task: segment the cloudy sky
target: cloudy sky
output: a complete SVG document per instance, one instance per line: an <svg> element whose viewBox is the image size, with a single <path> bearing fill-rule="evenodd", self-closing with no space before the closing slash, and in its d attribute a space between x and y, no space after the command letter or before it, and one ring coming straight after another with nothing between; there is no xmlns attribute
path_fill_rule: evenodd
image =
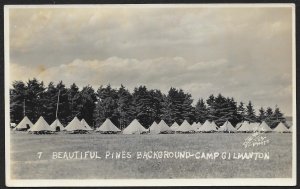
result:
<svg viewBox="0 0 300 189"><path fill-rule="evenodd" d="M18 80L26 81L30 78L35 77L47 83L51 81L57 83L60 79L68 86L74 82L81 87L90 84L96 89L101 85L105 85L109 83L115 87L119 87L121 83L131 90L137 85L145 85L150 89L158 88L166 93L171 86L183 89L191 94L195 100L201 97L206 98L211 94L221 93L226 96L234 97L238 101L247 101L252 100L256 107L273 107L277 104L286 115L292 115L292 9L287 7L283 8L270 8L254 7L250 8L174 7L114 7L100 6L93 8L50 8L10 9L9 14L10 75L11 81Z"/></svg>

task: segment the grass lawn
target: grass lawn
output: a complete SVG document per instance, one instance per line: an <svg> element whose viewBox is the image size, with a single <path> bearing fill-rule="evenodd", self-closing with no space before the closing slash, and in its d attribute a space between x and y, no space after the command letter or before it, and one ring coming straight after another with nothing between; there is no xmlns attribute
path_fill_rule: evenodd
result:
<svg viewBox="0 0 300 189"><path fill-rule="evenodd" d="M61 133L54 135L35 135L19 132L12 131L11 136L11 178L16 179L91 179L144 178L142 179L151 178L289 178L292 174L292 133L268 133L264 134L270 142L264 146L244 148L243 143L250 133L237 133L233 134L227 133L178 134L154 135L107 135L95 133L74 135ZM105 155L106 151L117 152L125 151L130 152L134 155L137 151L167 151L175 152L179 151L202 152L269 152L270 158L269 160L258 159L258 160L251 159L247 160L235 159L225 160L219 159L211 160L190 158L188 159L136 159L135 157L128 159L105 159ZM74 160L56 159L52 159L52 152L58 152L89 151L96 151L103 159L78 159ZM37 152L43 152L40 160Z"/></svg>

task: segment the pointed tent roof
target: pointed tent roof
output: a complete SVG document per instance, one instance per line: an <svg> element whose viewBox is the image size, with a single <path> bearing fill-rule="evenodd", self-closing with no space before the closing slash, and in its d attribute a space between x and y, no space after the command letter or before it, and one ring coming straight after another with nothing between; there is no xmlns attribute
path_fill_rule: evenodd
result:
<svg viewBox="0 0 300 189"><path fill-rule="evenodd" d="M198 123L195 122L191 125L194 130L197 131L199 128L200 127Z"/></svg>
<svg viewBox="0 0 300 189"><path fill-rule="evenodd" d="M260 123L256 122L253 122L249 123L248 127L250 132L254 132L260 130Z"/></svg>
<svg viewBox="0 0 300 189"><path fill-rule="evenodd" d="M143 127L138 121L139 120L134 119L129 125L130 126L128 126L123 130L123 134L140 134L144 132L145 132L149 131Z"/></svg>
<svg viewBox="0 0 300 189"><path fill-rule="evenodd" d="M22 120L15 128L16 129L26 129L27 127L27 123L31 129L32 125L33 127L33 123L29 120L27 116L25 116Z"/></svg>
<svg viewBox="0 0 300 189"><path fill-rule="evenodd" d="M248 132L252 129L250 129L250 125L249 122L245 121L244 121L238 129L238 131L243 132Z"/></svg>
<svg viewBox="0 0 300 189"><path fill-rule="evenodd" d="M173 130L166 124L164 120L161 120L159 124L158 123L159 128L160 126L161 132L169 132Z"/></svg>
<svg viewBox="0 0 300 189"><path fill-rule="evenodd" d="M81 121L81 125L82 123L85 128L86 126L86 129L90 131L91 130L93 130L88 124L85 120L86 119L82 119Z"/></svg>
<svg viewBox="0 0 300 189"><path fill-rule="evenodd" d="M290 133L291 132L293 131L292 126L291 125L288 129Z"/></svg>
<svg viewBox="0 0 300 189"><path fill-rule="evenodd" d="M40 117L36 123L28 130L29 132L44 131L54 131L56 130L52 129L44 119L41 115Z"/></svg>
<svg viewBox="0 0 300 189"><path fill-rule="evenodd" d="M176 121L175 121L170 128L174 131L176 131L179 126Z"/></svg>
<svg viewBox="0 0 300 189"><path fill-rule="evenodd" d="M120 132L121 130L114 125L111 121L111 120L107 118L103 124L98 128L97 129L96 131L107 132Z"/></svg>
<svg viewBox="0 0 300 189"><path fill-rule="evenodd" d="M219 129L219 131L235 132L237 131L236 128L233 127L231 123L227 120Z"/></svg>
<svg viewBox="0 0 300 189"><path fill-rule="evenodd" d="M30 127L30 129L33 125L33 124L26 115L22 120L15 128L16 129L26 129L27 127L27 123Z"/></svg>
<svg viewBox="0 0 300 189"><path fill-rule="evenodd" d="M269 132L273 131L267 124L264 120L258 127L258 131L265 132Z"/></svg>
<svg viewBox="0 0 300 189"><path fill-rule="evenodd" d="M288 128L281 122L274 128L274 131L279 132L289 132Z"/></svg>
<svg viewBox="0 0 300 189"><path fill-rule="evenodd" d="M217 130L217 127L215 123L213 122L215 121L209 122L207 119L204 124L200 127L199 127L198 131L202 131L206 132L215 131Z"/></svg>
<svg viewBox="0 0 300 189"><path fill-rule="evenodd" d="M194 131L194 130L190 124L185 120L184 121L176 130L176 131L183 132L187 132Z"/></svg>
<svg viewBox="0 0 300 189"><path fill-rule="evenodd" d="M151 133L160 133L158 131L159 129L158 124L154 121L150 127L149 128Z"/></svg>
<svg viewBox="0 0 300 189"><path fill-rule="evenodd" d="M77 117L74 117L74 118L65 128L66 131L70 131L83 130L87 131L87 128L82 124L81 123Z"/></svg>
<svg viewBox="0 0 300 189"><path fill-rule="evenodd" d="M56 127L59 127L61 129L59 130L64 130L65 128L61 123L59 120L60 119L56 119L50 126L52 129L56 130Z"/></svg>

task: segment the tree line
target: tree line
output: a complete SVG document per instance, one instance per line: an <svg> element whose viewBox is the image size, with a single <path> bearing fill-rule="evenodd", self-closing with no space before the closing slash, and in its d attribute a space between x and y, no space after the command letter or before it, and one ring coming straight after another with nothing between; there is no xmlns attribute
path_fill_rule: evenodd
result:
<svg viewBox="0 0 300 189"><path fill-rule="evenodd" d="M90 85L84 86L81 90L74 82L69 88L61 81L55 85L52 81L46 87L43 81L39 81L34 78L26 82L20 81L14 81L10 90L10 110L11 122L18 123L23 119L24 115L28 116L31 121L36 122L39 117L43 116L48 123L52 123L56 118L56 113L59 120L65 125L67 124L76 116L80 119L84 118L91 127L97 127L101 124L108 118L120 129L125 128L133 119L137 119L144 127L149 128L154 121L158 122L163 119L166 123L170 125L176 121L179 125L186 119L189 123L200 122L203 124L206 120L213 121L219 126L228 120L235 126L238 123L243 121L256 122L266 121L269 126L273 128L280 122L285 122L285 117L277 105L274 110L270 106L265 109L262 106L256 114L251 101L246 104L243 102L237 102L234 98L224 97L221 93L216 96L212 94L206 100L199 98L194 106L191 94L185 92L181 89L171 88L166 95L159 90L155 89L149 89L145 86L135 87L132 93L122 85L116 90L109 85L105 86L101 86L95 91ZM58 105L58 113L56 111Z"/></svg>

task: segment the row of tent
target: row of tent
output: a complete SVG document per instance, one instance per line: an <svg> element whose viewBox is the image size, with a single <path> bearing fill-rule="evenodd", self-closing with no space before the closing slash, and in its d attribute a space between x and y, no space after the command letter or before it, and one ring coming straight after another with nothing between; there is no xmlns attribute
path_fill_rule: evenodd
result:
<svg viewBox="0 0 300 189"><path fill-rule="evenodd" d="M291 132L291 128L287 128L283 123L279 123L276 128L272 129L268 126L266 122L258 123L250 123L245 121L239 124L235 127L227 120L223 125L219 127L213 122L206 121L203 125L200 123L193 123L191 126L186 120L179 126L176 122L170 127L162 120L158 124L154 121L149 129L144 128L136 119L134 120L122 131L113 124L110 119L106 119L104 123L100 127L96 129L97 132L106 133L118 133L122 132L124 134L137 134L150 133L154 134L169 133L184 133L207 132L226 132L230 133L239 132L278 132L282 133L287 132ZM76 116L65 128L57 118L50 126L41 116L35 124L34 124L25 116L23 120L13 129L19 131L24 130L33 133L48 133L62 131L66 131L72 133L85 133L93 130L83 118L80 122Z"/></svg>

